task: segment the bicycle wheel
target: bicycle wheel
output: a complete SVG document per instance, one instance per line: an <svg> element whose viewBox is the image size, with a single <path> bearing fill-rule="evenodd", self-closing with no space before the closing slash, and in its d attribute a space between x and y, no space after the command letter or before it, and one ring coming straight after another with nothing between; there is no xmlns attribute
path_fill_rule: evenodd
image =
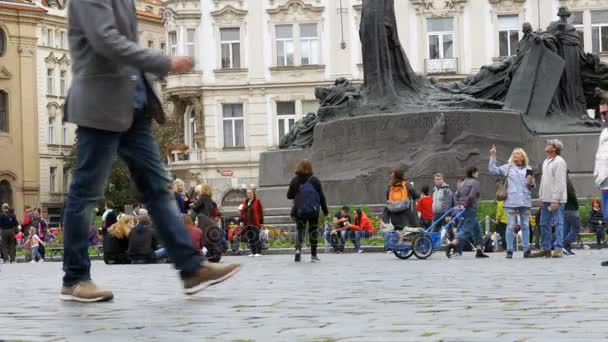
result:
<svg viewBox="0 0 608 342"><path fill-rule="evenodd" d="M418 259L425 259L431 256L433 252L433 247L432 240L428 236L424 235L417 238L413 243L412 248L413 252Z"/></svg>
<svg viewBox="0 0 608 342"><path fill-rule="evenodd" d="M402 250L398 250L394 249L393 252L397 258L404 260L408 259L413 255L413 251L412 249L408 249L407 251Z"/></svg>

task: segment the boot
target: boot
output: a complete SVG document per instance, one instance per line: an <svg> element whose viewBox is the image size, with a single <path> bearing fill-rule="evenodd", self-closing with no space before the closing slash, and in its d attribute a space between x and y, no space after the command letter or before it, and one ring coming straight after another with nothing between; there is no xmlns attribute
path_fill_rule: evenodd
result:
<svg viewBox="0 0 608 342"><path fill-rule="evenodd" d="M513 252L509 251L507 251L506 256L507 259L512 259L513 257Z"/></svg>
<svg viewBox="0 0 608 342"><path fill-rule="evenodd" d="M489 258L489 256L483 253L481 249L477 249L477 251L475 257L476 258Z"/></svg>
<svg viewBox="0 0 608 342"><path fill-rule="evenodd" d="M296 262L300 262L301 260L301 251L300 249L296 249L295 254L295 256L294 261Z"/></svg>

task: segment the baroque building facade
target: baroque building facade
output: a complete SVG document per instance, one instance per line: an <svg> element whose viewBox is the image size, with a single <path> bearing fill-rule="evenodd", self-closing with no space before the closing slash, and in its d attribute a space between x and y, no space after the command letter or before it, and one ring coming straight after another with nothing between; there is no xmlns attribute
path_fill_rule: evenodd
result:
<svg viewBox="0 0 608 342"><path fill-rule="evenodd" d="M186 180L188 184L209 183L215 189L216 199L231 189L257 182L259 154L276 148L281 138L299 118L318 107L314 94L315 87L331 85L336 78L343 77L358 82L362 82L361 47L358 35L362 6L362 0L167 0L164 20L167 33L167 53L171 55L191 55L195 60L195 71L185 75L171 75L167 78L166 97L168 108L177 120L183 147L166 156L173 175ZM416 72L444 80L460 79L479 70L482 66L515 54L523 22L530 22L535 30L546 27L553 21L560 6L569 6L573 12L572 21L579 30L586 50L606 57L608 49L608 2L600 0L407 0L395 2L399 34L404 48Z"/></svg>
<svg viewBox="0 0 608 342"><path fill-rule="evenodd" d="M37 61L36 65L38 108L38 130L40 158L39 166L40 182L40 201L28 204L41 207L45 214L52 223L59 223L63 206L70 184L71 171L67 162L71 154L76 135L76 126L63 121L63 107L71 79L71 65L67 34L67 13L66 2L62 0L41 0L36 4L45 10L46 14L42 17L37 28ZM165 50L165 35L162 19L164 8L160 0L136 0L140 45Z"/></svg>
<svg viewBox="0 0 608 342"><path fill-rule="evenodd" d="M23 206L39 202L39 170L37 106L38 98L36 90L37 26L45 14L45 10L39 6L24 0L0 0L0 190L0 202L7 203L16 210L17 215L20 219Z"/></svg>

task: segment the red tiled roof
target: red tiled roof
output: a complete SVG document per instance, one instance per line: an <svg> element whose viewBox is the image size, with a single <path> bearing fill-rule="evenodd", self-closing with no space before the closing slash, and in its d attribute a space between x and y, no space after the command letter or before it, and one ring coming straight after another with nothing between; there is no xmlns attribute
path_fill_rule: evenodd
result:
<svg viewBox="0 0 608 342"><path fill-rule="evenodd" d="M46 12L44 9L37 6L33 4L29 1L23 0L9 0L11 1L4 0L0 0L0 8L4 8L20 10L36 12Z"/></svg>
<svg viewBox="0 0 608 342"><path fill-rule="evenodd" d="M157 14L145 11L137 10L136 12L138 16L141 16L156 19L162 19L162 16L161 16Z"/></svg>

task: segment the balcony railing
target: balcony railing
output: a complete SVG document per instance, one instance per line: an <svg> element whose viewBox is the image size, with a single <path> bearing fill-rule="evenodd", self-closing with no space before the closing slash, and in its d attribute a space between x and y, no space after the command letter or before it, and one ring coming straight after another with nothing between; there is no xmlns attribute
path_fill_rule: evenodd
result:
<svg viewBox="0 0 608 342"><path fill-rule="evenodd" d="M175 165L179 165L195 163L203 161L203 151L199 149L189 149L191 150L183 151L175 150L171 152L171 153L168 157L168 163L170 166Z"/></svg>
<svg viewBox="0 0 608 342"><path fill-rule="evenodd" d="M440 74L458 74L458 59L453 58L451 59L425 59L425 74L429 75Z"/></svg>

